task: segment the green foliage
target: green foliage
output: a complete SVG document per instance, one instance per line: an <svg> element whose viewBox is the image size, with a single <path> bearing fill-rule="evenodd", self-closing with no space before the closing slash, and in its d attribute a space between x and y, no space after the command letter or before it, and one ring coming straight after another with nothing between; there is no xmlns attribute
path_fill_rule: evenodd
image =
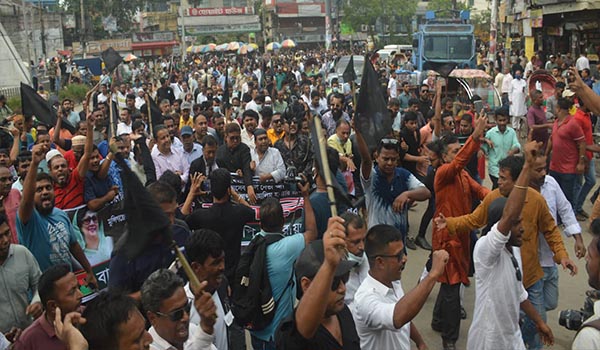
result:
<svg viewBox="0 0 600 350"><path fill-rule="evenodd" d="M369 35L374 35L370 26L376 24L377 20L381 17L386 25L389 25L390 30L393 30L398 22L402 22L406 25L410 23L415 14L417 6L417 0L350 0L344 7L344 14L343 21L345 26L348 26L355 31L361 31L361 25L369 25ZM393 32L385 34L397 34Z"/></svg>
<svg viewBox="0 0 600 350"><path fill-rule="evenodd" d="M442 11L446 11L454 9L459 11L462 10L466 10L470 8L467 2L462 2L455 0L430 0L427 6L427 10Z"/></svg>
<svg viewBox="0 0 600 350"><path fill-rule="evenodd" d="M90 90L89 86L82 84L69 84L59 91L59 98L61 101L66 98L70 99L75 103L81 103L85 98L86 93Z"/></svg>
<svg viewBox="0 0 600 350"><path fill-rule="evenodd" d="M10 109L14 112L19 114L22 108L21 98L20 95L16 95L7 99L7 104Z"/></svg>

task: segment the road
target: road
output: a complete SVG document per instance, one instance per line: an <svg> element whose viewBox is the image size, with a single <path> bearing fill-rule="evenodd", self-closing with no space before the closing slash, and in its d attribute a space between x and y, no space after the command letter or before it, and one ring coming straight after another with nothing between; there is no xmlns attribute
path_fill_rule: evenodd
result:
<svg viewBox="0 0 600 350"><path fill-rule="evenodd" d="M582 307L585 297L585 293L589 288L587 281L587 274L585 270L585 259L577 260L574 253L574 239L565 239L565 244L570 257L574 260L579 270L577 275L572 277L559 266L559 299L557 309L547 312L547 322L553 332L555 339L555 344L549 349L569 349L576 333L559 325L558 321L560 310L569 309L578 309ZM422 310L414 320L415 324L425 340L430 350L442 349L442 342L440 334L431 329L430 324L432 317L432 312L439 289L439 283L431 293ZM405 293L414 288L421 274L429 253L418 247L416 251L409 250L407 264L402 276L402 283ZM464 305L468 315L467 319L461 322L460 336L456 348L465 350L468 331L472 321L475 297L475 281L474 276L471 280L471 286L464 290ZM415 236L423 212L426 208L426 203L420 203L409 212L410 230L411 235ZM580 222L583 232L583 237L586 247L591 240L591 236L588 231L588 222ZM583 210L591 213L591 203L587 200ZM431 243L431 224L427 234L427 240ZM488 182L483 185L490 186L492 185Z"/></svg>

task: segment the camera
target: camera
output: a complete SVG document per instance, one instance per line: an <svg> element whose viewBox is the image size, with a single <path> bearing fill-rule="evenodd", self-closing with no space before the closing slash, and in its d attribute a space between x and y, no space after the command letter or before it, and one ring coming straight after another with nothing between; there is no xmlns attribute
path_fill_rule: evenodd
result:
<svg viewBox="0 0 600 350"><path fill-rule="evenodd" d="M211 183L210 179L207 179L203 181L201 185L201 190L205 192L211 192Z"/></svg>
<svg viewBox="0 0 600 350"><path fill-rule="evenodd" d="M561 311L559 317L559 324L567 329L576 331L580 329L585 320L586 320L594 314L593 308L595 300L588 296L585 300L583 307L579 310L569 309Z"/></svg>

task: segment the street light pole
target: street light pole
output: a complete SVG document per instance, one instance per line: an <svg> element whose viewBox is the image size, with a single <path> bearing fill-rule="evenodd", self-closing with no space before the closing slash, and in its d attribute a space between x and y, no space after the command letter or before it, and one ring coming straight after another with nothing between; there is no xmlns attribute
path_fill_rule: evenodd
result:
<svg viewBox="0 0 600 350"><path fill-rule="evenodd" d="M183 4L182 6L183 1L181 0L180 1L180 7L179 7L181 19L181 47L180 49L182 57L182 63L186 58L186 54L187 50L185 42L185 30L184 17L184 13Z"/></svg>
<svg viewBox="0 0 600 350"><path fill-rule="evenodd" d="M86 59L85 40L85 26L84 5L84 0L80 0L80 15L81 27L80 40L82 51L82 57Z"/></svg>
<svg viewBox="0 0 600 350"><path fill-rule="evenodd" d="M489 52L488 59L494 62L495 60L497 40L497 33L498 11L498 0L492 0L491 7L490 31ZM500 71L502 71L503 67L500 67Z"/></svg>

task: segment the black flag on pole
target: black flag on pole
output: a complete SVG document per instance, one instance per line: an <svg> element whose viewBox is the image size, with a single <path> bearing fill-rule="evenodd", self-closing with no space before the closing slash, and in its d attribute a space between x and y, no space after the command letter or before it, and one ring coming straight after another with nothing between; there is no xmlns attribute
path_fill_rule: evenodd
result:
<svg viewBox="0 0 600 350"><path fill-rule="evenodd" d="M37 120L51 128L56 124L57 117L56 112L50 103L42 97L29 85L21 83L20 88L23 115L28 116L35 116ZM62 127L70 131L72 134L75 133L75 128L64 116L62 119Z"/></svg>
<svg viewBox="0 0 600 350"><path fill-rule="evenodd" d="M109 73L113 73L112 72L122 61L123 63L123 57L118 53L111 47L108 48L101 53L101 57L104 62L105 66Z"/></svg>
<svg viewBox="0 0 600 350"><path fill-rule="evenodd" d="M353 55L351 55L348 63L343 73L343 79L345 83L351 83L351 82L356 80L357 76L355 71L354 64Z"/></svg>
<svg viewBox="0 0 600 350"><path fill-rule="evenodd" d="M225 66L225 78L222 101L223 105L227 104L225 103L229 104L229 81L228 68L229 67Z"/></svg>
<svg viewBox="0 0 600 350"><path fill-rule="evenodd" d="M355 128L360 130L371 152L376 148L379 141L392 132L392 119L388 110L377 74L369 59L365 58L364 67L356 109L355 120Z"/></svg>
<svg viewBox="0 0 600 350"><path fill-rule="evenodd" d="M159 234L167 235L171 236L171 225L169 219L161 208L152 196L125 162L121 155L117 155L114 160L122 170L120 174L123 184L125 213L127 220L127 234L120 239L117 249L125 254L128 258L133 259L141 254L150 242ZM169 237L168 242L172 241Z"/></svg>
<svg viewBox="0 0 600 350"><path fill-rule="evenodd" d="M455 62L442 63L432 62L426 62L424 65L424 70L432 70L436 72L441 76L445 78L447 78L452 71L458 66Z"/></svg>

